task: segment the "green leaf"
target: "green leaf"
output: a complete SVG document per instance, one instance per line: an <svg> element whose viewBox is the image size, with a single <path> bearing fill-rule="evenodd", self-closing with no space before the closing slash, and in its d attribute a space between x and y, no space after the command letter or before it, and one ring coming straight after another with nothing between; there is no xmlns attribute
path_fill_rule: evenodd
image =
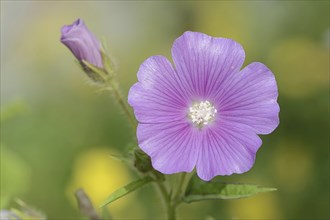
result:
<svg viewBox="0 0 330 220"><path fill-rule="evenodd" d="M102 41L102 46L100 50L102 59L102 61L104 68L107 72L109 74L113 76L115 72L115 66L111 58L108 54L108 48L107 43L105 38L102 38L101 43Z"/></svg>
<svg viewBox="0 0 330 220"><path fill-rule="evenodd" d="M149 176L147 176L143 178L130 183L123 187L118 189L112 193L100 207L103 207L120 198L128 194L129 193L134 191L149 183L153 181L153 179Z"/></svg>
<svg viewBox="0 0 330 220"><path fill-rule="evenodd" d="M184 196L183 201L187 203L204 200L225 199L236 199L248 197L255 195L261 192L269 192L277 190L276 188L261 187L256 185L247 184L229 183L218 182L218 181L205 182L194 176L189 183Z"/></svg>
<svg viewBox="0 0 330 220"><path fill-rule="evenodd" d="M114 65L112 61L109 56L108 56L104 50L105 49L101 49L101 53L102 61L104 68L107 72L109 74L114 75L115 70Z"/></svg>
<svg viewBox="0 0 330 220"><path fill-rule="evenodd" d="M102 83L106 81L107 81L108 76L104 69L98 67L92 64L91 64L84 60L81 61L83 69L87 74L93 81Z"/></svg>

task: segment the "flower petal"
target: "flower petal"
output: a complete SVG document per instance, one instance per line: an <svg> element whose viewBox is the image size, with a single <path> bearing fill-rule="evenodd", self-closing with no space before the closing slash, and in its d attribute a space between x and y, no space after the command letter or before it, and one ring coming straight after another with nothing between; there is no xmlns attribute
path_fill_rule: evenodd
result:
<svg viewBox="0 0 330 220"><path fill-rule="evenodd" d="M277 102L278 91L274 75L272 73L264 64L255 62L245 67L240 73L236 75L234 80L225 82L223 87L218 92L216 95L220 108L220 117L224 120L232 122L236 122L250 127L256 134L267 134L272 132L279 124L279 106Z"/></svg>
<svg viewBox="0 0 330 220"><path fill-rule="evenodd" d="M186 109L188 105L187 98L185 98L187 94L177 78L177 75L170 62L164 56L153 56L146 60L140 67L138 74L139 82L132 86L129 92L128 99L129 104L134 108L135 116L140 123L154 123L169 122L175 120L181 119L186 117Z"/></svg>
<svg viewBox="0 0 330 220"><path fill-rule="evenodd" d="M242 173L250 170L254 163L256 153L261 145L261 140L254 132L244 129L239 126L235 126L235 124L221 123L205 132L202 145L200 149L196 167L198 176L205 181L211 180L214 176L221 175L230 175L234 173Z"/></svg>
<svg viewBox="0 0 330 220"><path fill-rule="evenodd" d="M174 42L172 49L172 56L179 76L184 86L195 98L206 99L215 91L224 79L232 77L233 73L238 73L245 59L244 50L240 44L230 39L222 38L214 38L202 33L194 32L186 32Z"/></svg>
<svg viewBox="0 0 330 220"><path fill-rule="evenodd" d="M151 157L153 167L157 170L165 174L170 174L180 172L191 172L195 166L197 160L200 136L196 130L191 128L190 124L183 120L171 123L155 124L139 124L137 130L137 136L140 148Z"/></svg>

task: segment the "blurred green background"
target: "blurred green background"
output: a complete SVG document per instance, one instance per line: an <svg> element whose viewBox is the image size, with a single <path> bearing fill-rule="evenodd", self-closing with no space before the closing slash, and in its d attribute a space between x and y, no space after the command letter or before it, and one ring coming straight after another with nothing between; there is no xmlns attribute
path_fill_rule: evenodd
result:
<svg viewBox="0 0 330 220"><path fill-rule="evenodd" d="M119 109L109 95L90 85L87 79L77 66L71 53L60 42L60 29L62 25L71 23L78 18L82 18L96 36L105 38L119 68L119 79L126 97L130 86L136 81L136 73L141 63L149 56L163 54L170 58L170 51L173 41L187 30L198 31L214 36L231 38L241 43L245 49L246 55L245 65L253 61L263 62L274 72L279 86L280 125L274 133L263 137L263 146L258 153L255 165L249 173L217 178L226 181L255 183L260 185L279 188L277 192L261 194L247 199L224 201L211 201L179 206L178 217L185 218L203 219L207 217L234 219L329 219L329 1L189 1L183 2L163 1L1 1L1 209L15 206L14 198L19 198L44 212L51 219L75 219L80 217L73 196L74 189L83 186L97 206L114 190L137 177L135 173L123 164L110 158L108 154L123 154L128 145L134 141L134 136ZM165 215L153 188L149 186L111 204L108 208L116 218L149 218L164 217Z"/></svg>

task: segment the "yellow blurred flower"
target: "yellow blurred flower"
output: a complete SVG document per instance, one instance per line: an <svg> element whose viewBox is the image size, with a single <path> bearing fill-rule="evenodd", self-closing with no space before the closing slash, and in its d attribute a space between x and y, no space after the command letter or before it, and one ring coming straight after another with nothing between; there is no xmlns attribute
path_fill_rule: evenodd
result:
<svg viewBox="0 0 330 220"><path fill-rule="evenodd" d="M276 148L277 150L272 160L273 165L271 166L276 179L280 185L277 186L283 191L286 191L291 193L295 193L299 192L303 193L306 189L307 184L312 180L313 164L313 158L312 153L305 150L309 148L304 145L301 141L291 140L287 140L280 142L279 147Z"/></svg>
<svg viewBox="0 0 330 220"><path fill-rule="evenodd" d="M250 4L250 2L244 3L246 2L224 1L199 1L195 3L196 9L196 17L195 24L196 30L206 33L212 36L217 37L231 38L238 42L244 46L245 51L250 51L255 48L256 45L253 40L253 35L251 32L251 20L245 18L251 17L251 13L247 8Z"/></svg>
<svg viewBox="0 0 330 220"><path fill-rule="evenodd" d="M283 217L279 205L279 201L275 193L266 193L264 194L260 194L254 197L244 199L232 200L228 200L229 208L229 212L233 220L234 219L280 219Z"/></svg>
<svg viewBox="0 0 330 220"><path fill-rule="evenodd" d="M312 94L322 88L329 86L329 49L307 38L296 37L282 42L271 51L269 58L269 63L277 79L280 93L293 97L303 97Z"/></svg>
<svg viewBox="0 0 330 220"><path fill-rule="evenodd" d="M118 154L111 150L104 148L96 148L78 155L74 163L72 176L66 192L74 204L76 204L74 197L74 192L79 188L83 188L90 198L96 208L115 190L127 184L131 179L128 172L128 167L121 162L111 158L110 154ZM111 214L120 216L129 207L127 207L132 197L130 196L116 201L109 206Z"/></svg>

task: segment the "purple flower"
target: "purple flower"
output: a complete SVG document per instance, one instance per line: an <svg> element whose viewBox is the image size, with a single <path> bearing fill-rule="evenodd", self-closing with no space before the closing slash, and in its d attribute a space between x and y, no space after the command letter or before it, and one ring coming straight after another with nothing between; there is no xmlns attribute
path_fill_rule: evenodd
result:
<svg viewBox="0 0 330 220"><path fill-rule="evenodd" d="M82 20L78 19L71 25L67 25L62 27L61 32L61 42L67 46L71 51L76 58L81 62L84 60L91 64L92 64L98 67L103 68L102 59L100 50L101 48L100 43L96 37L89 30Z"/></svg>
<svg viewBox="0 0 330 220"><path fill-rule="evenodd" d="M128 101L133 108L139 124L137 128L137 136L140 148L151 157L153 168L165 174L170 174L180 172L190 172L196 167L197 173L200 178L207 181L218 175L229 175L248 171L254 164L256 153L262 142L257 134L269 134L279 125L279 106L277 102L278 95L276 82L273 74L264 64L256 62L250 64L241 70L245 57L244 50L240 44L230 39L222 38L214 38L204 34L195 32L186 32L175 41L171 51L175 67L163 56L154 56L147 59L141 66L137 74L139 82L133 85L129 92Z"/></svg>

